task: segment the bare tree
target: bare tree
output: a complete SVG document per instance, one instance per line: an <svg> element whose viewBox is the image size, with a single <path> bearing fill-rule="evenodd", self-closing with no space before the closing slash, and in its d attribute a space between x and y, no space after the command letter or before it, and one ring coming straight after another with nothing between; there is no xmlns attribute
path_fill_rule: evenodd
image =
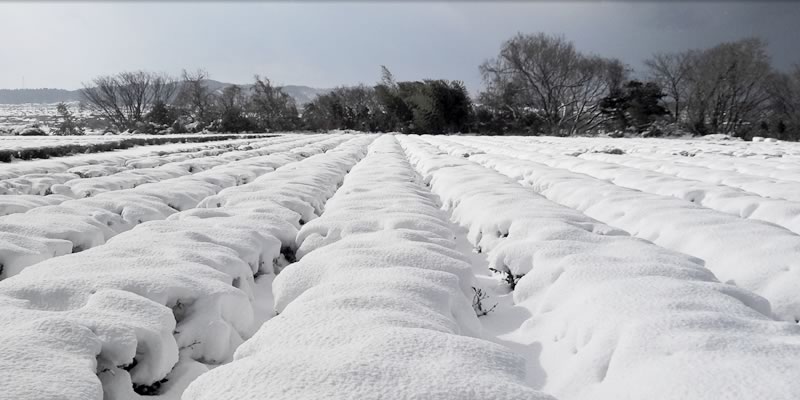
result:
<svg viewBox="0 0 800 400"><path fill-rule="evenodd" d="M800 64L794 66L789 72L776 72L770 81L768 88L770 98L768 109L768 119L773 126L773 132L777 134L778 138L786 140L796 140L800 139Z"/></svg>
<svg viewBox="0 0 800 400"><path fill-rule="evenodd" d="M683 103L687 95L689 74L692 68L694 57L692 57L692 53L687 51L679 53L655 53L651 59L645 60L644 64L648 70L649 79L656 83L664 89L665 93L672 101L672 106L670 110L676 122L680 121Z"/></svg>
<svg viewBox="0 0 800 400"><path fill-rule="evenodd" d="M91 83L85 84L81 92L89 108L93 109L101 113L117 130L121 131L133 128L144 119L144 115L159 101L165 101L171 96L175 86L174 80L170 76L143 71L125 72L115 75L97 77Z"/></svg>
<svg viewBox="0 0 800 400"><path fill-rule="evenodd" d="M290 130L295 128L299 120L296 104L293 98L287 94L279 87L272 85L269 79L265 78L263 79L256 75L254 84L252 88L251 107L256 117L257 123L259 128L269 131L282 130Z"/></svg>
<svg viewBox="0 0 800 400"><path fill-rule="evenodd" d="M504 43L497 58L485 62L480 69L489 89L497 94L496 98L515 103L502 106L516 113L520 110L533 110L544 122L549 132L557 134L570 134L597 126L600 116L598 102L608 91L613 84L619 85L623 79L620 61L586 56L576 50L573 44L562 37L540 33L533 35L519 34Z"/></svg>
<svg viewBox="0 0 800 400"><path fill-rule="evenodd" d="M689 99L690 113L695 129L716 133L737 134L762 118L766 110L770 96L769 83L774 74L766 50L766 45L761 39L745 39L735 42L723 43L709 49L696 53L688 79L690 95Z"/></svg>
<svg viewBox="0 0 800 400"><path fill-rule="evenodd" d="M185 110L194 121L198 122L204 126L210 124L215 118L214 106L216 101L213 91L209 88L207 80L209 75L205 70L199 69L194 72L188 72L183 69L181 86L177 96L177 102L179 106Z"/></svg>
<svg viewBox="0 0 800 400"><path fill-rule="evenodd" d="M628 77L628 69L621 61L613 59L606 59L599 57L584 57L575 72L574 83L568 87L567 93L568 95L564 110L564 117L570 116L569 119L562 119L562 124L566 134L572 135L594 129L605 121L605 116L601 111L600 100L614 90L619 90Z"/></svg>

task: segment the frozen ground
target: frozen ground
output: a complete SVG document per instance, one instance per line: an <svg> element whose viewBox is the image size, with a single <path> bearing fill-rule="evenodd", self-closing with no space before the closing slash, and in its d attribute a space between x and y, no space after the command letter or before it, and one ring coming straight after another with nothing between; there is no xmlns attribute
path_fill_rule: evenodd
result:
<svg viewBox="0 0 800 400"><path fill-rule="evenodd" d="M800 146L791 143L530 137L408 136L332 133L143 147L111 152L0 164L0 372L0 399L423 399L796 399L800 389L800 158Z"/></svg>

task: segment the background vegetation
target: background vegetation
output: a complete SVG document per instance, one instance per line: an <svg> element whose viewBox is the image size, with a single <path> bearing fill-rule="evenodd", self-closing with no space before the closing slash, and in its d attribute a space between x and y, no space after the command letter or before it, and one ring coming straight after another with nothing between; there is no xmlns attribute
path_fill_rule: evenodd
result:
<svg viewBox="0 0 800 400"><path fill-rule="evenodd" d="M381 80L375 84L336 88L300 108L291 97L267 79L255 75L253 83L244 87L233 85L212 91L206 71L184 72L179 79L143 71L98 77L83 86L82 94L87 105L103 116L114 132L175 133L207 131L226 132L352 129L364 131L442 134L462 132L485 134L543 134L563 136L583 134L640 135L644 136L724 134L741 137L765 136L786 140L800 140L800 65L784 72L773 68L763 40L751 39L722 43L714 47L667 54L655 54L645 62L643 71L635 71L617 59L582 53L564 37L540 33L516 35L503 43L497 56L479 65L485 88L473 100L462 82L442 79L397 82L388 68L381 66ZM63 134L82 132L74 120L65 114Z"/></svg>

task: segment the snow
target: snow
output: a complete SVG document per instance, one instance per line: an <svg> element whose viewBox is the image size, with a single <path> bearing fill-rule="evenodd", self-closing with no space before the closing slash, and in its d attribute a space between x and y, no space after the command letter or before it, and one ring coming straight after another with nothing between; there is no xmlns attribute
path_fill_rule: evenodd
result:
<svg viewBox="0 0 800 400"><path fill-rule="evenodd" d="M268 154L283 149L288 149L286 142L294 142L304 139L293 136L250 141L214 144L197 151L184 151L163 155L164 151L153 151L151 156L129 158L123 157L109 158L105 154L79 160L75 160L71 157L62 158L59 164L34 167L37 162L26 164L27 168L12 168L7 174L22 174L16 177L0 181L0 190L7 194L31 194L46 195L50 193L58 193L74 198L91 196L103 191L131 188L149 182L154 182L198 172L233 161ZM233 150L235 145L246 143L248 150ZM23 173L27 171L49 170L47 173ZM68 169L63 172L54 172L75 164L79 165ZM87 161L93 163L88 165L79 164Z"/></svg>
<svg viewBox="0 0 800 400"><path fill-rule="evenodd" d="M513 147L493 147L496 153L538 162L552 167L585 174L620 186L663 196L670 196L701 205L701 206L744 218L760 220L780 225L796 233L800 233L800 202L766 198L759 195L716 183L708 183L690 179L673 177L667 174L619 165L613 162L616 156L602 158L603 162L559 155L547 155L538 153L539 146L521 146L517 144ZM787 189L793 185L790 197L800 198L800 184L787 182ZM754 177L760 186L766 186L765 179ZM708 177L716 174L707 171L697 173ZM739 180L743 177L737 174Z"/></svg>
<svg viewBox="0 0 800 400"><path fill-rule="evenodd" d="M303 167L280 169L265 175L252 183L260 185L261 203L176 213L167 220L144 223L88 250L43 261L0 283L0 321L13 329L0 332L0 340L15 351L0 358L0 369L13 372L3 377L4 395L9 394L15 399L63 399L138 398L132 385L153 385L168 379L160 389L164 398L177 398L189 382L212 366L229 361L235 349L271 316L262 315L264 306L253 303L266 300L264 294L255 295L257 277L273 273L272 265L279 260L284 244L267 230L259 230L247 222L290 217L282 227L290 226L296 234L300 217L270 197L282 198L281 188L320 186L306 191L323 196L334 191L349 170L363 154L372 137L340 135L304 148L304 154L319 153L298 162ZM41 371L57 367L52 381L41 382ZM69 390L62 391L65 382L69 382Z"/></svg>
<svg viewBox="0 0 800 400"><path fill-rule="evenodd" d="M718 282L700 260L627 236L576 211L548 201L509 178L464 159L462 146L452 145L452 156L415 138L401 139L412 160L459 224L469 228L472 243L488 253L491 267L523 276L513 292L514 306L492 321L502 325L502 318L516 320L517 329L499 333L498 340L517 344L516 348L528 352L528 383L560 399L629 398L668 399L751 399L755 398L794 399L800 386L794 377L800 367L797 360L800 350L800 325L771 320L769 303L763 298L739 288ZM450 141L425 138L446 148Z"/></svg>
<svg viewBox="0 0 800 400"><path fill-rule="evenodd" d="M509 153L520 154L519 151L487 145L480 147L493 154L477 154L469 158L521 181L549 199L580 211L591 217L667 248L700 258L720 281L731 283L754 292L768 299L776 316L787 321L800 320L800 297L794 289L800 282L800 271L796 267L800 261L800 236L782 227L723 213L699 206L692 202L628 189L603 180L536 162L499 155ZM543 156L533 154L525 157L541 160ZM458 146L452 151L459 154L465 151ZM753 246L753 243L765 243L761 246Z"/></svg>
<svg viewBox="0 0 800 400"><path fill-rule="evenodd" d="M359 398L514 399L794 399L800 391L800 298L798 294L800 145L723 139L646 139L371 135L336 132L325 135L286 134L279 137L187 145L167 145L0 165L0 269L0 399L150 400ZM475 302L478 289L482 294L483 315Z"/></svg>
<svg viewBox="0 0 800 400"><path fill-rule="evenodd" d="M420 185L393 137L384 136L373 144L367 157L352 170L341 188L328 203L324 214L303 227L298 237L304 254L301 260L287 267L274 279L275 306L280 315L265 323L260 330L237 350L234 362L205 373L189 386L183 399L344 398L530 399L551 397L523 385L524 361L501 346L479 338L479 325L465 292L470 282L470 267L453 249L453 233L445 229L447 221ZM388 222L380 221L382 215L389 215ZM413 223L415 214L423 222Z"/></svg>
<svg viewBox="0 0 800 400"><path fill-rule="evenodd" d="M195 208L205 199L225 189L239 185L246 186L258 177L286 164L296 162L310 155L320 153L346 140L345 136L333 136L320 141L316 138L305 138L266 147L273 153L230 162L195 174L141 185L131 189L111 191L92 197L65 201L57 205L38 207L24 213L12 214L0 217L0 231L27 237L26 246L16 245L12 253L2 257L8 262L14 264L14 268L2 274L6 276L45 258L63 254L61 250L62 242L54 242L53 239L72 242L72 252L77 252L101 245L116 235L144 222L165 219L176 212Z"/></svg>

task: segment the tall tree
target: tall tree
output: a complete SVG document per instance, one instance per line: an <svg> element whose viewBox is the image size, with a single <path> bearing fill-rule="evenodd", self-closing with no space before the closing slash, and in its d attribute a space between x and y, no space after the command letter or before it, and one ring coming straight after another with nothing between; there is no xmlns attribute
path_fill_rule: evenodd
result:
<svg viewBox="0 0 800 400"><path fill-rule="evenodd" d="M694 60L689 76L689 112L693 128L699 133L742 134L763 117L769 97L768 86L773 73L766 50L766 43L759 39L744 39L734 42L723 43L706 50L693 53Z"/></svg>
<svg viewBox="0 0 800 400"><path fill-rule="evenodd" d="M209 76L205 70L199 69L193 72L189 72L183 69L182 78L182 83L177 98L177 103L192 119L203 127L207 126L215 120L217 115L215 108L216 101L215 94L208 85L207 81Z"/></svg>
<svg viewBox="0 0 800 400"><path fill-rule="evenodd" d="M768 104L767 116L768 126L772 135L783 140L800 140L800 64L795 64L789 72L778 72L774 74L769 85L770 98Z"/></svg>
<svg viewBox="0 0 800 400"><path fill-rule="evenodd" d="M550 133L566 135L594 128L601 122L599 102L607 93L615 81L610 79L610 72L620 65L619 61L584 55L577 51L572 43L561 37L541 33L533 35L519 34L503 44L498 57L487 61L480 68L484 80L492 90L504 92L501 98L517 104L509 105L509 109L533 109Z"/></svg>
<svg viewBox="0 0 800 400"><path fill-rule="evenodd" d="M680 122L683 110L684 102L687 96L689 75L693 67L693 57L691 52L683 52L679 53L659 53L655 54L649 59L644 62L650 79L664 89L665 93L670 100L671 105L670 110L674 122Z"/></svg>

